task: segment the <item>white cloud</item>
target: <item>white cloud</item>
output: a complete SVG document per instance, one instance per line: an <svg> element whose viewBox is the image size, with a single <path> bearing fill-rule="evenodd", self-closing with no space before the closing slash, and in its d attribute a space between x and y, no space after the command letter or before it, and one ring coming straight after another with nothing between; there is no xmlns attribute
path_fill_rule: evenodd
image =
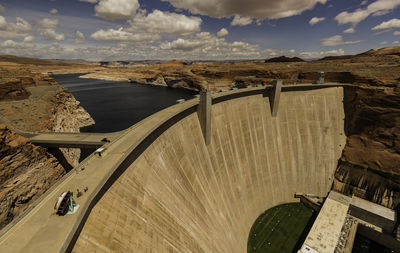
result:
<svg viewBox="0 0 400 253"><path fill-rule="evenodd" d="M25 47L25 43L22 43L16 42L12 40L7 40L5 41L0 44L1 46L1 47L5 48L22 49Z"/></svg>
<svg viewBox="0 0 400 253"><path fill-rule="evenodd" d="M58 13L58 10L54 8L50 10L49 13L54 15Z"/></svg>
<svg viewBox="0 0 400 253"><path fill-rule="evenodd" d="M97 31L91 35L90 34L90 38L101 41L122 41L139 42L143 41L150 42L158 40L162 39L161 38L161 36L157 34L135 33L130 32L126 31L122 28L117 29L119 30L112 29L104 30L102 29Z"/></svg>
<svg viewBox="0 0 400 253"><path fill-rule="evenodd" d="M361 2L360 5L362 5L362 6L367 4L368 2L368 0L365 0Z"/></svg>
<svg viewBox="0 0 400 253"><path fill-rule="evenodd" d="M383 11L378 11L372 14L372 16L382 16L387 14L391 12L391 10L381 10Z"/></svg>
<svg viewBox="0 0 400 253"><path fill-rule="evenodd" d="M95 6L95 10L96 16L102 17L102 18L110 20L123 19L128 19L132 18L135 14L139 7L139 3L138 0L99 0L98 4Z"/></svg>
<svg viewBox="0 0 400 253"><path fill-rule="evenodd" d="M391 19L391 20L384 22L383 22L380 24L370 29L373 30L387 29L392 28L400 28L400 19Z"/></svg>
<svg viewBox="0 0 400 253"><path fill-rule="evenodd" d="M248 17L242 17L238 15L235 15L231 23L231 26L245 26L251 24L253 21L253 19Z"/></svg>
<svg viewBox="0 0 400 253"><path fill-rule="evenodd" d="M118 42L125 41L135 42L146 41L151 42L161 40L161 36L165 34L183 35L186 36L200 31L200 26L202 22L201 18L197 17L189 17L182 14L167 12L163 12L159 10L155 10L149 14L142 12L137 13L133 19L128 21L129 27L122 27L118 29L99 30L92 34L90 37L97 40L108 41L114 41Z"/></svg>
<svg viewBox="0 0 400 253"><path fill-rule="evenodd" d="M58 19L57 19L44 18L37 21L37 25L41 28L46 29L54 29L58 26L59 22Z"/></svg>
<svg viewBox="0 0 400 253"><path fill-rule="evenodd" d="M383 45L385 45L389 43L387 41L383 41L378 44Z"/></svg>
<svg viewBox="0 0 400 253"><path fill-rule="evenodd" d="M24 42L34 42L35 41L35 37L33 35L29 35L24 38Z"/></svg>
<svg viewBox="0 0 400 253"><path fill-rule="evenodd" d="M55 43L51 44L45 43L29 43L10 41L4 44L8 47L0 47L0 54L19 55L21 56L32 57L70 59L78 58L98 61L105 60L128 60L161 59L165 60L172 59L205 60L246 59L265 59L265 57L275 50L263 49L256 45L238 41L233 43L228 43L225 39L207 32L203 32L188 36L184 38L177 39L169 42L170 44L166 41L157 45L144 42L121 42L113 45L79 44L61 44Z"/></svg>
<svg viewBox="0 0 400 253"><path fill-rule="evenodd" d="M7 21L6 20L3 16L0 16L0 30L6 30L8 25Z"/></svg>
<svg viewBox="0 0 400 253"><path fill-rule="evenodd" d="M302 58L309 59L314 59L321 58L327 56L333 56L344 55L344 53L345 53L343 49L337 49L335 50L323 51L317 52L313 51L309 52L302 52L298 55Z"/></svg>
<svg viewBox="0 0 400 253"><path fill-rule="evenodd" d="M41 29L39 33L45 40L54 40L61 41L65 40L65 35L63 34L56 33L54 29L49 29L49 28L47 29Z"/></svg>
<svg viewBox="0 0 400 253"><path fill-rule="evenodd" d="M313 9L317 3L325 4L328 0L282 0L278 1L274 0L251 0L246 2L235 0L205 0L201 1L193 0L161 0L164 1L170 2L175 8L186 9L195 14L207 15L214 18L230 17L236 15L253 18L262 19L276 19L293 16L300 14L304 11Z"/></svg>
<svg viewBox="0 0 400 253"><path fill-rule="evenodd" d="M180 38L178 38L178 39L171 42L165 42L161 44L160 43L160 48L165 50L169 50L171 49L176 50L191 51L194 49L204 46L206 43L205 41L193 40L187 40Z"/></svg>
<svg viewBox="0 0 400 253"><path fill-rule="evenodd" d="M394 41L393 44L399 44L400 42L398 41Z"/></svg>
<svg viewBox="0 0 400 253"><path fill-rule="evenodd" d="M99 2L97 1L99 0L78 0L81 2L95 3Z"/></svg>
<svg viewBox="0 0 400 253"><path fill-rule="evenodd" d="M19 17L16 18L16 22L15 24L11 24L12 29L13 29L18 32L24 33L29 32L33 29L32 28L31 24L24 19Z"/></svg>
<svg viewBox="0 0 400 253"><path fill-rule="evenodd" d="M343 33L355 33L355 29L353 28L349 28L345 30L344 29Z"/></svg>
<svg viewBox="0 0 400 253"><path fill-rule="evenodd" d="M393 35L400 35L400 31L395 31L394 30Z"/></svg>
<svg viewBox="0 0 400 253"><path fill-rule="evenodd" d="M345 24L350 23L354 25L354 26L356 25L363 20L367 18L370 14L366 11L358 11L351 13L349 13L346 11L341 13L335 17L335 20L340 24Z"/></svg>
<svg viewBox="0 0 400 253"><path fill-rule="evenodd" d="M24 19L20 17L17 17L15 23L9 22L2 16L0 16L0 37L3 38L21 38L26 36L32 31L32 27L31 24Z"/></svg>
<svg viewBox="0 0 400 253"><path fill-rule="evenodd" d="M5 11L5 7L4 6L0 4L0 12L4 12Z"/></svg>
<svg viewBox="0 0 400 253"><path fill-rule="evenodd" d="M377 32L376 32L373 34L374 36L383 34L384 33L390 32L391 30L392 29L388 29L386 30L381 30Z"/></svg>
<svg viewBox="0 0 400 253"><path fill-rule="evenodd" d="M85 37L83 33L78 30L77 30L75 34L75 42L76 44L80 44L85 43L86 38Z"/></svg>
<svg viewBox="0 0 400 253"><path fill-rule="evenodd" d="M335 20L340 24L345 24L350 23L354 26L355 26L360 22L367 18L368 16L373 15L377 16L378 15L383 15L388 13L398 6L400 5L400 1L398 0L378 0L368 5L366 8L362 9L358 9L353 12L348 12L346 11L342 12L335 17Z"/></svg>
<svg viewBox="0 0 400 253"><path fill-rule="evenodd" d="M228 30L225 28L223 28L217 32L217 36L220 37L221 37L225 36L229 34Z"/></svg>
<svg viewBox="0 0 400 253"><path fill-rule="evenodd" d="M321 44L325 46L334 46L348 44L354 44L362 42L361 40L353 41L345 41L343 40L343 36L339 35L337 35L330 37L321 39Z"/></svg>
<svg viewBox="0 0 400 253"><path fill-rule="evenodd" d="M166 41L160 44L159 49L159 55L173 55L173 58L198 59L216 59L220 60L227 59L239 59L260 58L267 51L265 51L257 45L247 43L240 41L236 41L232 43L226 41L225 38L219 37L208 32L202 32L186 38L181 38L171 41Z"/></svg>
<svg viewBox="0 0 400 253"><path fill-rule="evenodd" d="M46 40L52 40L61 41L65 40L65 36L66 35L57 33L55 30L59 24L59 20L57 19L44 18L42 19L36 21L36 22L38 26L38 31L40 35L41 36Z"/></svg>
<svg viewBox="0 0 400 253"><path fill-rule="evenodd" d="M182 14L173 13L169 12L163 12L159 10L154 10L153 12L147 15L147 17L145 13L139 13L128 23L132 26L126 29L126 30L130 32L149 33L165 33L181 35L185 35L195 33L200 31L200 26L202 22L201 18L197 17L189 17Z"/></svg>
<svg viewBox="0 0 400 253"><path fill-rule="evenodd" d="M17 42L10 40L0 43L0 54L14 55L21 56L29 57L52 58L63 58L67 59L76 58L81 58L83 52L77 48L73 46L67 45L61 45L56 43L52 44L42 44L21 42ZM84 56L90 57L90 53ZM100 53L104 53L103 51Z"/></svg>
<svg viewBox="0 0 400 253"><path fill-rule="evenodd" d="M313 17L309 22L310 25L314 25L325 20L325 17L321 17L319 18L317 17Z"/></svg>

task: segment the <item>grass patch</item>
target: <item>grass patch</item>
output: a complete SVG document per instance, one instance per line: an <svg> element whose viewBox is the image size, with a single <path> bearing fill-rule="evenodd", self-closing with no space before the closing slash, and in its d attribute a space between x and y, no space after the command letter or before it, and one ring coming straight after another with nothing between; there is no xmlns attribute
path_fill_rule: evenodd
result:
<svg viewBox="0 0 400 253"><path fill-rule="evenodd" d="M302 242L310 229L312 224L315 219L314 211L306 207L300 203L290 203L273 207L267 210L259 216L253 225L250 232L248 242L248 253L264 253L275 252L288 253L295 252L300 247Z"/></svg>

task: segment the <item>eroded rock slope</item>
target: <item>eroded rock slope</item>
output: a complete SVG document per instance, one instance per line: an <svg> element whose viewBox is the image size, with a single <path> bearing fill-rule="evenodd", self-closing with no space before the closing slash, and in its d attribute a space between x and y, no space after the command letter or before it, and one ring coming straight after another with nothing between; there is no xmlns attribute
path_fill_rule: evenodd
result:
<svg viewBox="0 0 400 253"><path fill-rule="evenodd" d="M0 229L6 225L25 210L48 189L58 181L65 173L78 164L80 156L80 149L47 149L33 145L29 140L19 135L14 131L37 132L78 132L82 129L93 126L94 121L75 98L72 94L65 90L46 74L36 73L26 68L10 64L9 66L0 65L0 121L7 124L0 124Z"/></svg>
<svg viewBox="0 0 400 253"><path fill-rule="evenodd" d="M39 197L67 172L56 158L47 152L45 148L36 146L30 143L28 139L23 137L8 129L6 125L0 123L0 217L0 228L2 228L23 212L26 209Z"/></svg>

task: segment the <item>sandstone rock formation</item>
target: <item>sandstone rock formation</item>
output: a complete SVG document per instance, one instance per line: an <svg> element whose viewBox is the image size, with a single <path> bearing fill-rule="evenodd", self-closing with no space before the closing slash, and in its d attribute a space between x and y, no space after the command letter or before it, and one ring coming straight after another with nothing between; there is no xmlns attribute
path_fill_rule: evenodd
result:
<svg viewBox="0 0 400 253"><path fill-rule="evenodd" d="M388 49L374 50L359 55L339 57L328 57L321 60L308 62L269 62L265 65L264 61L234 62L200 62L189 64L184 64L178 61L162 64L147 65L124 69L112 68L105 69L85 75L82 77L125 81L129 80L152 85L165 85L172 87L185 88L195 90L207 89L213 91L256 84L270 84L273 79L282 79L285 84L308 83L315 81L317 72L322 71L326 73L326 82L349 82L362 85L377 85L395 87L399 84L400 62L400 47L393 47Z"/></svg>
<svg viewBox="0 0 400 253"><path fill-rule="evenodd" d="M86 129L90 128L94 125L94 121L86 111L80 104L73 96L72 94L66 91L63 91L56 94L51 101L54 105L52 113L52 118L49 122L49 126L51 126L50 132L79 132ZM78 165L81 151L78 149L64 148L60 148L61 151L69 164L73 167Z"/></svg>
<svg viewBox="0 0 400 253"><path fill-rule="evenodd" d="M80 149L46 149L32 144L25 138L15 133L12 129L30 132L78 132L82 129L93 126L94 121L75 99L72 94L65 90L46 74L35 73L26 65L12 65L0 64L0 117L10 125L0 125L0 229L6 225L26 209L69 170L79 163Z"/></svg>
<svg viewBox="0 0 400 253"><path fill-rule="evenodd" d="M367 199L391 208L396 207L400 202L400 90L398 89L375 87L355 87L346 89L344 101L345 103L347 139L347 143L344 149L342 157L339 163L335 178L334 188L342 192L350 194L353 193Z"/></svg>
<svg viewBox="0 0 400 253"><path fill-rule="evenodd" d="M63 167L56 158L47 152L45 148L39 147L32 144L25 138L8 129L6 125L0 123L0 217L0 230L26 209L40 196L63 176L66 172Z"/></svg>

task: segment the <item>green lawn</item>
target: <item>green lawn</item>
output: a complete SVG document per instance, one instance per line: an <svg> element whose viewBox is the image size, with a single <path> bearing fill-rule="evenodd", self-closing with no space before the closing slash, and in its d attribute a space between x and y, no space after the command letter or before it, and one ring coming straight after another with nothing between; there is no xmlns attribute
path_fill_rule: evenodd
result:
<svg viewBox="0 0 400 253"><path fill-rule="evenodd" d="M314 211L306 207L300 203L291 203L277 206L269 209L259 216L253 225L249 235L248 244L248 253L265 253L274 252L287 253L296 252L297 249L301 247L301 244L308 232L315 218Z"/></svg>

